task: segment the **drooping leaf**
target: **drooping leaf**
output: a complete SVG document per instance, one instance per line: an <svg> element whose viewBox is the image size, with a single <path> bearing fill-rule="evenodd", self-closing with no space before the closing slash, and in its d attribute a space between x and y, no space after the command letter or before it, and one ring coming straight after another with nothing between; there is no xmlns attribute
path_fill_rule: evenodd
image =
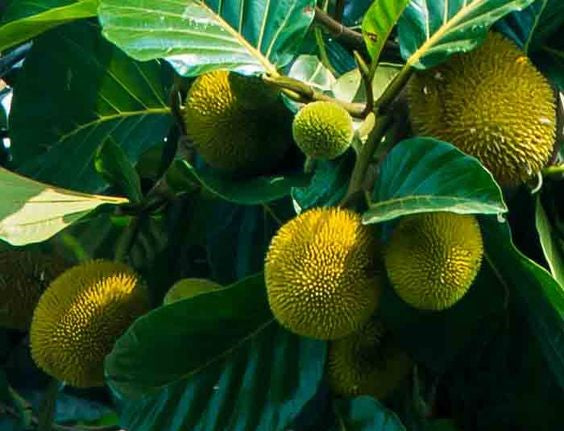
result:
<svg viewBox="0 0 564 431"><path fill-rule="evenodd" d="M95 160L95 168L106 180L110 184L119 188L132 202L136 203L141 201L142 197L140 178L128 159L122 148L113 141L109 139L98 148Z"/></svg>
<svg viewBox="0 0 564 431"><path fill-rule="evenodd" d="M145 397L139 400L129 400L124 403L120 423L124 428L139 431L182 431L186 430L203 431L257 431L290 430L292 422L315 393L324 372L325 342L294 336L273 322L259 334L240 346L221 361L211 364L194 376L166 387L153 396Z"/></svg>
<svg viewBox="0 0 564 431"><path fill-rule="evenodd" d="M34 2L27 0L11 1L0 25L0 52L4 51L59 25L79 19L87 18L95 16L97 12L98 0L64 1L52 1Z"/></svg>
<svg viewBox="0 0 564 431"><path fill-rule="evenodd" d="M141 0L100 0L99 17L106 37L135 59L144 60L163 58L170 62L181 75L194 76L219 68L229 69L247 73L258 72L275 73L277 68L286 65L293 57L295 49L304 35L313 18L315 0L250 1L224 2L220 0L193 0L179 1Z"/></svg>
<svg viewBox="0 0 564 431"><path fill-rule="evenodd" d="M511 12L522 9L532 4L534 0L411 0L404 13L398 23L399 38L401 52L408 65L420 69L425 69L438 65L454 53L467 52L478 46L485 37L488 30L495 22Z"/></svg>
<svg viewBox="0 0 564 431"><path fill-rule="evenodd" d="M31 180L0 167L0 232L0 238L14 245L23 245L46 240L99 206L105 204L117 205L127 203L128 199L85 194L57 188Z"/></svg>
<svg viewBox="0 0 564 431"><path fill-rule="evenodd" d="M40 180L81 191L94 192L102 190L106 182L95 172L93 160L99 146L109 138L122 148L130 161L134 163L145 150L162 141L172 123L162 80L162 69L158 61L139 63L132 60L101 37L97 26L89 22L69 24L41 36L35 43L17 80L10 120L12 144L11 151L19 171Z"/></svg>
<svg viewBox="0 0 564 431"><path fill-rule="evenodd" d="M360 396L352 399L340 400L335 401L335 407L338 425L336 426L335 431L405 431L406 429L397 416L374 398L369 396Z"/></svg>
<svg viewBox="0 0 564 431"><path fill-rule="evenodd" d="M222 176L208 169L197 169L192 165L186 161L177 161L177 166L188 178L200 184L211 193L227 201L243 205L253 205L267 203L281 198L290 194L292 187L301 187L307 185L309 181L309 175L298 173L283 174L272 176L262 176L247 178L236 179Z"/></svg>
<svg viewBox="0 0 564 431"><path fill-rule="evenodd" d="M536 215L535 213L537 231L539 236L544 255L549 265L552 275L560 284L564 289L564 241L557 236L553 229L541 202L540 198L537 198L536 203Z"/></svg>
<svg viewBox="0 0 564 431"><path fill-rule="evenodd" d="M379 178L375 185L372 197L372 203L362 218L365 223L377 223L413 213L447 211L463 214L499 214L507 211L501 191L491 175L476 159L465 154L450 144L430 138L412 138L401 142L389 153L382 163Z"/></svg>
<svg viewBox="0 0 564 431"><path fill-rule="evenodd" d="M369 53L373 60L372 73L375 72L381 52L391 32L410 0L375 0L367 11L362 23L362 33Z"/></svg>

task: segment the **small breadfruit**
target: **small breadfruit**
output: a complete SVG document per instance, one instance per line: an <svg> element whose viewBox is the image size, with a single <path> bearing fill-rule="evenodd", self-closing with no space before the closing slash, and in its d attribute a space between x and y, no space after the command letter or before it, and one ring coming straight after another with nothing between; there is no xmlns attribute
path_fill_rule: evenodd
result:
<svg viewBox="0 0 564 431"><path fill-rule="evenodd" d="M390 334L385 331L381 323L377 319L372 319L358 331L348 336L330 342L329 347L327 373L330 386L334 393L338 395L348 397L364 395L370 395L380 399L385 398L393 392L409 374L412 366L412 362L408 355L395 344Z"/></svg>
<svg viewBox="0 0 564 431"><path fill-rule="evenodd" d="M326 101L316 101L308 104L299 111L294 118L292 126L294 140L298 146L306 156L312 159L333 159L344 153L350 146L354 134L352 118L348 112L342 107L332 102Z"/></svg>
<svg viewBox="0 0 564 431"><path fill-rule="evenodd" d="M191 86L187 96L184 111L184 118L188 137L192 140L196 149L205 162L212 167L230 174L247 175L265 172L274 167L283 157L289 146L291 138L283 126L288 119L288 113L280 103L269 103L250 110L247 99L240 95L242 85L237 77L237 91L233 91L229 71L219 70L200 75Z"/></svg>
<svg viewBox="0 0 564 431"><path fill-rule="evenodd" d="M172 286L166 294L163 300L163 304L167 305L176 301L196 296L200 294L209 292L222 287L222 286L210 280L195 278L189 278L180 280Z"/></svg>
<svg viewBox="0 0 564 431"><path fill-rule="evenodd" d="M66 262L59 257L35 252L15 250L0 252L0 326L23 331L27 330L31 322L34 309L42 293L46 289L50 282L67 268Z"/></svg>
<svg viewBox="0 0 564 431"><path fill-rule="evenodd" d="M435 212L407 216L401 219L394 231L385 252L385 264L390 281L398 295L412 307L423 310L441 310L451 307L466 294L479 270L483 253L483 246L480 228L477 219L471 215L463 215L447 212Z"/></svg>
<svg viewBox="0 0 564 431"><path fill-rule="evenodd" d="M147 294L144 286L135 272L125 264L101 260L94 260L71 268L55 279L41 297L35 310L30 331L31 354L36 364L48 374L75 387L103 386L103 362L105 357L111 350L114 343L134 320L149 309Z"/></svg>
<svg viewBox="0 0 564 431"><path fill-rule="evenodd" d="M434 137L451 143L466 153L475 157L491 172L501 185L508 186L517 185L537 174L548 161L553 150L556 130L556 112L555 97L549 83L520 49L514 43L497 33L490 33L482 45L470 53L453 55L444 63L435 68L414 74L408 86L408 101L412 125L418 134Z"/></svg>
<svg viewBox="0 0 564 431"><path fill-rule="evenodd" d="M367 321L377 306L380 292L380 282L377 262L379 257L378 245L371 229L361 223L360 216L353 211L334 208L321 208L306 211L283 225L271 241L265 262L265 278L269 303L275 318L285 327L296 334L319 339L333 339L350 334Z"/></svg>

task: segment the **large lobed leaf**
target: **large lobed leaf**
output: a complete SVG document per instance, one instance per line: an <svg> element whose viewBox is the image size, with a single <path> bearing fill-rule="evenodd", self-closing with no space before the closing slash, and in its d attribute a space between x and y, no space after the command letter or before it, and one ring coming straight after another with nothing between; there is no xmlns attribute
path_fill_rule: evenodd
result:
<svg viewBox="0 0 564 431"><path fill-rule="evenodd" d="M489 28L497 21L511 12L525 8L536 0L411 0L398 23L400 46L402 55L410 66L420 69L426 69L437 65L453 54L472 50L484 39Z"/></svg>
<svg viewBox="0 0 564 431"><path fill-rule="evenodd" d="M402 141L391 151L381 165L380 175L373 192L372 203L362 218L365 223L376 223L415 213L441 211L449 211L462 214L499 214L507 211L501 191L491 175L476 159L465 154L450 144L430 138L413 138Z"/></svg>
<svg viewBox="0 0 564 431"><path fill-rule="evenodd" d="M25 0L10 1L3 16L3 20L0 24L0 52L4 51L59 25L79 19L96 16L98 3L98 0L83 0L79 1L59 0L49 0L40 2Z"/></svg>
<svg viewBox="0 0 564 431"><path fill-rule="evenodd" d="M226 2L219 0L166 0L100 0L99 15L104 35L135 59L143 60L166 58L181 75L194 76L214 69L223 68L249 73L254 72L268 72L275 73L277 68L285 65L292 59L295 48L304 35L313 18L315 0L237 0Z"/></svg>
<svg viewBox="0 0 564 431"><path fill-rule="evenodd" d="M161 143L172 122L162 78L161 65L155 61L143 63L135 62L101 37L98 26L91 23L74 23L51 31L37 39L17 80L10 119L12 144L11 151L18 171L40 180L81 191L98 192L106 185L103 179L95 172L93 160L100 145L109 139L121 147L131 162L136 162L140 154L152 146Z"/></svg>
<svg viewBox="0 0 564 431"><path fill-rule="evenodd" d="M31 180L13 173L0 167L0 231L0 239L7 241L14 245L22 245L46 240L99 206L105 204L116 205L126 203L127 199L84 194L57 188Z"/></svg>
<svg viewBox="0 0 564 431"><path fill-rule="evenodd" d="M128 429L170 431L185 430L277 430L286 428L316 392L324 369L325 342L298 337L287 332L274 322L268 308L262 273L241 281L230 287L161 307L138 320L118 342L106 361L106 373L111 387L123 398L122 425Z"/></svg>

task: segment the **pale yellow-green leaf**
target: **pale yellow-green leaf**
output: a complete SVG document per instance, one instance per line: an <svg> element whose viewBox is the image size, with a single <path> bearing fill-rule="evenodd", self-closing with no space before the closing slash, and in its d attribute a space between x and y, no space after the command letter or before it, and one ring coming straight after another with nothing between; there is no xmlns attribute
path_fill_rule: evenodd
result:
<svg viewBox="0 0 564 431"><path fill-rule="evenodd" d="M58 188L29 179L2 168L0 168L0 239L18 246L43 241L54 235L102 204L120 205L129 201L124 198L120 198L86 194Z"/></svg>

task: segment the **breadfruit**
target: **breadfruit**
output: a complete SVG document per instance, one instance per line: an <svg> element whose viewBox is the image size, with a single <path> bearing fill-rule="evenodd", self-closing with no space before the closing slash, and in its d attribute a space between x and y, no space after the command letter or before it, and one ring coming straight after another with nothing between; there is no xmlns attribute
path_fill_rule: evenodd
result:
<svg viewBox="0 0 564 431"><path fill-rule="evenodd" d="M246 76L233 72L229 72L228 77L230 87L238 101L245 109L259 109L276 102L279 96L279 90L265 84L261 78L256 76Z"/></svg>
<svg viewBox="0 0 564 431"><path fill-rule="evenodd" d="M31 321L34 309L42 293L47 287L49 283L67 268L67 264L59 257L35 252L10 250L0 253L0 326L23 331L28 329Z"/></svg>
<svg viewBox="0 0 564 431"><path fill-rule="evenodd" d="M350 334L368 320L378 304L380 289L378 265L379 249L371 229L361 223L360 216L352 211L334 208L320 208L306 211L283 225L271 241L266 259L265 278L269 303L275 317L284 327L300 335L321 339L333 339Z"/></svg>
<svg viewBox="0 0 564 431"><path fill-rule="evenodd" d="M191 86L186 99L184 117L188 137L192 140L196 149L205 162L212 167L230 174L247 175L265 172L272 168L281 160L289 146L291 139L288 130L284 130L284 124L288 122L288 113L282 105L277 103L268 103L264 106L253 109L248 109L248 102L242 102L245 98L240 96L241 84L237 84L237 91L233 91L228 71L220 70L200 75Z"/></svg>
<svg viewBox="0 0 564 431"><path fill-rule="evenodd" d="M294 118L292 127L294 140L298 146L306 156L312 159L333 159L344 153L350 145L354 134L352 118L348 112L342 107L332 102L324 101L316 101L308 104L299 111Z"/></svg>
<svg viewBox="0 0 564 431"><path fill-rule="evenodd" d="M172 286L166 294L162 302L166 305L175 302L179 300L188 298L217 289L222 287L222 286L212 281L206 279L192 278L187 278L179 281Z"/></svg>
<svg viewBox="0 0 564 431"><path fill-rule="evenodd" d="M554 95L549 83L519 48L514 43L497 33L490 33L482 45L470 53L453 55L444 63L435 68L414 74L408 86L408 101L411 121L416 133L437 138L451 143L466 153L479 159L502 186L516 185L537 174L548 161L553 150L556 130L556 108Z"/></svg>
<svg viewBox="0 0 564 431"><path fill-rule="evenodd" d="M351 396L370 395L380 399L387 397L408 375L412 366L412 362L408 355L395 344L389 333L386 333L381 323L373 318L358 331L348 336L330 342L328 357L328 378L331 388L335 394L347 397Z"/></svg>
<svg viewBox="0 0 564 431"><path fill-rule="evenodd" d="M40 298L34 313L30 331L31 354L36 364L48 374L75 387L103 386L103 362L105 357L111 350L115 341L137 317L149 309L147 294L144 286L134 271L122 263L100 260L95 260L70 268L54 280Z"/></svg>
<svg viewBox="0 0 564 431"><path fill-rule="evenodd" d="M479 270L483 253L483 245L479 224L474 216L443 212L437 212L407 216L400 220L393 233L385 253L385 264L390 281L398 295L407 303L415 308L425 310L442 310L450 307L463 297L470 287Z"/></svg>

